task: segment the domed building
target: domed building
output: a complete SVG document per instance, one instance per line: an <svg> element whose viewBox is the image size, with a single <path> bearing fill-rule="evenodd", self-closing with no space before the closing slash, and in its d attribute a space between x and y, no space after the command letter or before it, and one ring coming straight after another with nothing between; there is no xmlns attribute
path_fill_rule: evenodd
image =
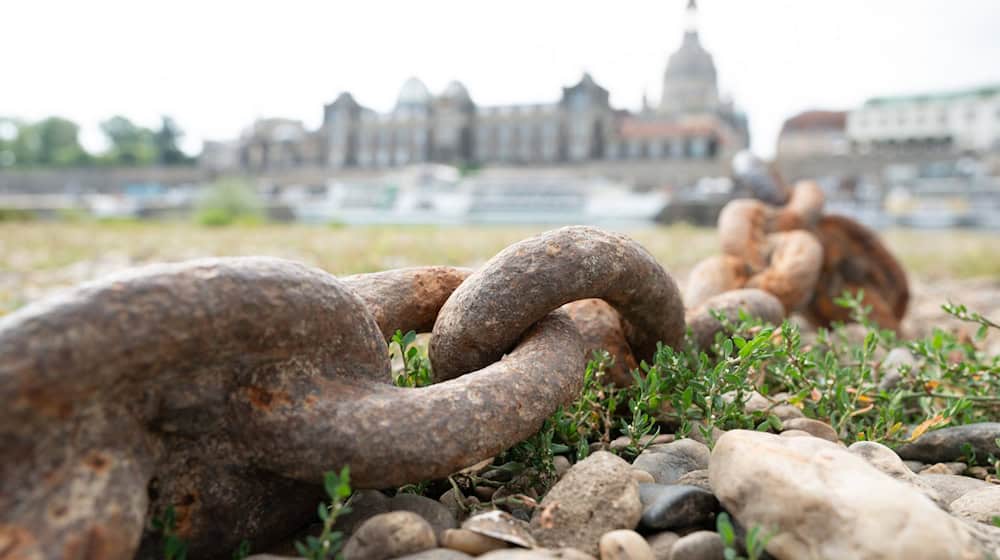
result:
<svg viewBox="0 0 1000 560"><path fill-rule="evenodd" d="M700 44L697 26L697 8L695 0L689 0L687 8L687 23L681 47L669 57L663 80L663 92L658 112L667 115L680 115L692 113L705 113L715 111L719 105L716 69L712 55Z"/></svg>
<svg viewBox="0 0 1000 560"><path fill-rule="evenodd" d="M699 39L696 0L689 0L686 9L687 25L679 48L669 56L663 76L663 95L655 110L643 102L643 110L636 112L611 107L609 91L587 72L577 83L563 88L560 96L552 102L496 106L478 106L463 83L451 80L436 96L419 78L411 77L402 84L392 110L379 113L359 103L346 91L325 107L322 128L301 134L312 148L297 150L289 141L262 143L249 152L257 170L290 162L330 169L375 169L429 162L457 165L546 166L590 165L614 175L632 178L634 170L641 170L645 184L688 184L699 176L728 174L729 157L748 145L747 118L729 103L720 99L715 62Z"/></svg>

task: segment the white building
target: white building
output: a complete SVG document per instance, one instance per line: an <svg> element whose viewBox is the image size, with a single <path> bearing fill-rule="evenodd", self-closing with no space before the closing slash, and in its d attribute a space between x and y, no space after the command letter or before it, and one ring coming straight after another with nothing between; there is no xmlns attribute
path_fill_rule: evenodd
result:
<svg viewBox="0 0 1000 560"><path fill-rule="evenodd" d="M985 152L1000 149L1000 85L951 92L878 98L870 99L861 107L850 112L847 121L847 134L859 151L875 151L884 149L931 148L961 152Z"/></svg>

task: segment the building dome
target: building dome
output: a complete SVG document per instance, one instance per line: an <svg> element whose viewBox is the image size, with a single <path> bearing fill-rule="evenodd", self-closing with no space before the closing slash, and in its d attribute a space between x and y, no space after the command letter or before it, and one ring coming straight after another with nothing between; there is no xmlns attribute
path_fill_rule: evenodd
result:
<svg viewBox="0 0 1000 560"><path fill-rule="evenodd" d="M716 81L716 70L712 56L700 43L697 32L690 31L685 33L683 41L679 50L672 54L669 58L665 74L666 78L697 78Z"/></svg>
<svg viewBox="0 0 1000 560"><path fill-rule="evenodd" d="M441 98L447 100L461 103L465 103L471 101L471 98L465 86L460 81L450 81L447 85L441 95Z"/></svg>
<svg viewBox="0 0 1000 560"><path fill-rule="evenodd" d="M423 82L414 77L410 77L403 85L398 96L396 107L397 109L406 109L423 108L430 104L432 98L430 92Z"/></svg>
<svg viewBox="0 0 1000 560"><path fill-rule="evenodd" d="M675 115L696 114L715 112L719 107L716 67L712 56L700 43L697 27L697 8L695 0L690 0L687 9L687 17L689 21L680 48L669 57L663 80L663 91L659 109L659 113Z"/></svg>

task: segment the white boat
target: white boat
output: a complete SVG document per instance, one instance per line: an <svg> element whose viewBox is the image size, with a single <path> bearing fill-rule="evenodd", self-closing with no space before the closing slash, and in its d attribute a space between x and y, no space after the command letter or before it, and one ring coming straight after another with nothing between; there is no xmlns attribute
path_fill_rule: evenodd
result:
<svg viewBox="0 0 1000 560"><path fill-rule="evenodd" d="M462 178L456 168L439 165L427 165L407 169L375 180L357 181L333 181L320 189L309 189L307 196L293 190L284 192L281 202L290 206L299 220L309 222L356 224L469 224L492 223L548 224L626 224L652 221L669 200L664 193L635 193L628 186L601 179L586 179L564 174L542 174L527 172L486 172L471 178Z"/></svg>

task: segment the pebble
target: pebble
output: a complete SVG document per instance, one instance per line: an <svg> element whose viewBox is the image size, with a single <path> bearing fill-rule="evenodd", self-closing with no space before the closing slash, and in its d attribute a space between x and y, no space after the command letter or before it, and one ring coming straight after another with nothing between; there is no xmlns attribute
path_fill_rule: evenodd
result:
<svg viewBox="0 0 1000 560"><path fill-rule="evenodd" d="M677 533L671 532L660 532L648 537L647 541L653 553L654 560L670 560L673 546L680 537Z"/></svg>
<svg viewBox="0 0 1000 560"><path fill-rule="evenodd" d="M655 560L652 550L644 538L634 531L630 530L616 530L604 534L600 539L599 544L600 560Z"/></svg>
<svg viewBox="0 0 1000 560"><path fill-rule="evenodd" d="M934 501L942 508L947 508L950 501L941 497L937 490L922 478L911 471L893 450L882 444L870 441L858 441L848 447L848 451L865 459L870 464L882 472L896 479L907 483L915 487Z"/></svg>
<svg viewBox="0 0 1000 560"><path fill-rule="evenodd" d="M713 449L709 469L712 488L723 506L744 527L757 525L776 529L779 535L770 541L768 550L775 558L906 558L910 560L945 560L983 557L984 550L961 521L950 516L915 488L880 471L863 458L833 443L817 438L785 438L755 431L733 430L721 438Z"/></svg>
<svg viewBox="0 0 1000 560"><path fill-rule="evenodd" d="M960 462L950 462L946 463L937 463L929 466L922 470L920 474L944 474L961 475L967 470L967 464Z"/></svg>
<svg viewBox="0 0 1000 560"><path fill-rule="evenodd" d="M992 454L1000 458L1000 447L997 446L996 439L1000 437L1000 423L990 422L950 427L927 432L915 441L902 446L896 451L904 459L921 461L927 463L934 463L955 461L961 459L965 454L962 448L966 442L971 445L977 457L985 458Z"/></svg>
<svg viewBox="0 0 1000 560"><path fill-rule="evenodd" d="M797 407L790 404L783 404L775 407L770 411L783 422L791 419L804 417L804 413Z"/></svg>
<svg viewBox="0 0 1000 560"><path fill-rule="evenodd" d="M493 550L508 548L508 543L498 539L464 529L447 529L443 534L441 540L441 545L445 548L463 552L473 556L477 556Z"/></svg>
<svg viewBox="0 0 1000 560"><path fill-rule="evenodd" d="M466 520L462 525L462 529L497 539L519 547L531 548L537 546L537 543L532 535L528 524L501 510L493 510L486 512L480 513Z"/></svg>
<svg viewBox="0 0 1000 560"><path fill-rule="evenodd" d="M635 481L640 484L647 483L651 483L656 482L652 475L645 471L633 467L630 474Z"/></svg>
<svg viewBox="0 0 1000 560"><path fill-rule="evenodd" d="M951 513L958 517L989 524L994 517L1000 516L1000 485L988 484L986 487L971 491L963 495L951 503Z"/></svg>
<svg viewBox="0 0 1000 560"><path fill-rule="evenodd" d="M915 473L919 473L928 466L927 464L919 461L906 460L904 463L911 471Z"/></svg>
<svg viewBox="0 0 1000 560"><path fill-rule="evenodd" d="M558 455L554 457L553 462L557 476L558 478L562 478L563 475L570 469L572 465L568 458L562 455Z"/></svg>
<svg viewBox="0 0 1000 560"><path fill-rule="evenodd" d="M455 489L449 489L440 496L438 500L449 512L457 521L461 521L466 517L473 506L479 503L479 499L473 496L462 498L457 497ZM463 504L458 503L461 498Z"/></svg>
<svg viewBox="0 0 1000 560"><path fill-rule="evenodd" d="M647 529L673 529L693 527L712 520L719 509L719 502L712 493L696 486L681 485L641 484L639 490L644 509L640 522L641 526Z"/></svg>
<svg viewBox="0 0 1000 560"><path fill-rule="evenodd" d="M435 533L430 524L417 514L407 511L397 511L377 515L364 522L354 533L347 542L343 550L345 560L386 560L435 548L437 544Z"/></svg>
<svg viewBox="0 0 1000 560"><path fill-rule="evenodd" d="M389 502L390 511L408 511L419 515L432 526L439 540L445 530L456 528L458 524L456 518L448 508L437 500L414 494L404 493L393 497Z"/></svg>
<svg viewBox="0 0 1000 560"><path fill-rule="evenodd" d="M815 437L836 443L840 442L837 432L828 424L814 419L806 418L792 418L783 422L783 430L801 430L807 432Z"/></svg>
<svg viewBox="0 0 1000 560"><path fill-rule="evenodd" d="M684 485L695 486L711 492L711 488L709 480L709 472L706 468L697 470L691 471L683 475L675 481L675 484Z"/></svg>
<svg viewBox="0 0 1000 560"><path fill-rule="evenodd" d="M400 557L396 560L465 560L473 558L471 555L455 550L444 548L436 548Z"/></svg>
<svg viewBox="0 0 1000 560"><path fill-rule="evenodd" d="M554 485L536 510L531 521L531 530L540 545L553 548L572 547L592 555L597 554L599 538L605 533L617 529L634 529L642 515L642 505L639 496L638 484L630 475L631 467L626 461L608 452L597 452L574 465L561 480Z"/></svg>
<svg viewBox="0 0 1000 560"><path fill-rule="evenodd" d="M949 508L951 503L966 494L975 490L991 486L988 482L971 477L947 474L925 474L921 473L919 477L922 482L935 490L943 502L947 504Z"/></svg>
<svg viewBox="0 0 1000 560"><path fill-rule="evenodd" d="M964 474L968 475L968 476L983 480L986 480L990 474L988 468L981 466L974 466L968 468Z"/></svg>
<svg viewBox="0 0 1000 560"><path fill-rule="evenodd" d="M497 489L493 487L485 486L476 486L473 490L474 495L479 499L483 501L487 501L491 500Z"/></svg>
<svg viewBox="0 0 1000 560"><path fill-rule="evenodd" d="M916 364L916 359L908 348L899 347L890 351L883 360L880 367L882 371L883 376L878 385L878 390L890 391L896 387L901 380L904 369L912 369Z"/></svg>
<svg viewBox="0 0 1000 560"><path fill-rule="evenodd" d="M648 445L669 443L675 440L674 434L659 434L655 435L649 434L644 436L640 437L639 441L640 445ZM626 449L631 443L631 439L627 436L620 436L610 442L609 448L613 451L620 451Z"/></svg>
<svg viewBox="0 0 1000 560"><path fill-rule="evenodd" d="M578 550L568 548L556 549L543 549L542 548L529 550L521 549L510 549L490 552L478 557L477 560L552 560L556 559L565 560L595 560L594 556L590 555Z"/></svg>
<svg viewBox="0 0 1000 560"><path fill-rule="evenodd" d="M376 490L361 489L354 492L349 501L350 511L338 517L335 525L335 529L342 532L345 536L349 536L366 521L376 515L389 512L390 498Z"/></svg>
<svg viewBox="0 0 1000 560"><path fill-rule="evenodd" d="M679 538L672 546L670 560L724 560L724 545L719 534L712 531L698 531Z"/></svg>
<svg viewBox="0 0 1000 560"><path fill-rule="evenodd" d="M705 444L689 439L682 439L671 443L651 446L638 456L633 463L633 467L651 474L656 483L667 484L672 483L685 474L692 471L707 468L710 452Z"/></svg>
<svg viewBox="0 0 1000 560"><path fill-rule="evenodd" d="M702 429L704 425L701 421L698 421L693 424L689 434L689 438L694 441L703 444L707 446L709 443L706 439ZM712 442L717 441L725 431L713 426L711 432Z"/></svg>
<svg viewBox="0 0 1000 560"><path fill-rule="evenodd" d="M808 432L801 430L797 429L783 430L779 435L783 437L815 437Z"/></svg>

